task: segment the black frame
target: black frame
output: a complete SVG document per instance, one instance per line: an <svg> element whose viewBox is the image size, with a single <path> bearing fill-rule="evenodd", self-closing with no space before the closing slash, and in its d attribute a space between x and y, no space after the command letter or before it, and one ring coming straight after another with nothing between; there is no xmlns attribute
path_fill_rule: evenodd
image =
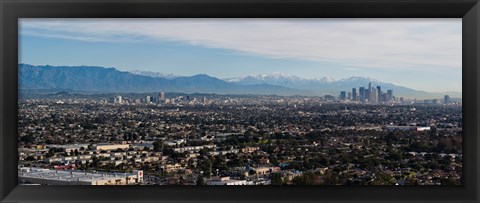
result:
<svg viewBox="0 0 480 203"><path fill-rule="evenodd" d="M479 174L480 170L480 141L479 136L480 94L480 5L479 0L299 0L150 0L128 0L0 0L0 60L1 64L0 73L0 201L9 202L126 202L141 201L178 202L196 201L209 202L266 202L270 201L287 202L331 202L335 201L368 202L388 201L397 202L427 201L444 202L480 202ZM351 18L463 18L462 38L463 90L463 125L464 135L463 139L464 151L463 186L438 186L397 187L391 186L298 186L294 187L280 186L191 187L165 186L101 186L97 187L79 186L17 186L17 137L18 59L18 18L57 18L107 18L124 17L128 18L177 17L286 17Z"/></svg>

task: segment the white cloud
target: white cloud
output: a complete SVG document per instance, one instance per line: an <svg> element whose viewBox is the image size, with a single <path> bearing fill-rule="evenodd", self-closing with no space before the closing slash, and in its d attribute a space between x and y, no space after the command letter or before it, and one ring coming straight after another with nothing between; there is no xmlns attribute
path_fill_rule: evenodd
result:
<svg viewBox="0 0 480 203"><path fill-rule="evenodd" d="M320 19L21 19L21 34L86 41L118 41L127 42L166 40L182 42L207 47L228 49L246 53L276 58L287 58L333 62L348 66L379 68L406 69L424 68L436 70L461 70L461 39L461 19Z"/></svg>

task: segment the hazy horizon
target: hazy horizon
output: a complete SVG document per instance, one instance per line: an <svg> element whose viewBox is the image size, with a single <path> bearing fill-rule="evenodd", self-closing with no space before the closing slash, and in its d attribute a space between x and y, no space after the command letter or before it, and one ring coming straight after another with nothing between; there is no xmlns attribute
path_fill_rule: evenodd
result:
<svg viewBox="0 0 480 203"><path fill-rule="evenodd" d="M333 78L337 81L355 76L375 79L380 81L429 92L461 92L461 19L134 19L21 19L19 29L20 63L36 65L73 66L85 65L90 66L113 67L121 71L132 71L137 70L184 76L204 74L221 79L279 73L309 79Z"/></svg>

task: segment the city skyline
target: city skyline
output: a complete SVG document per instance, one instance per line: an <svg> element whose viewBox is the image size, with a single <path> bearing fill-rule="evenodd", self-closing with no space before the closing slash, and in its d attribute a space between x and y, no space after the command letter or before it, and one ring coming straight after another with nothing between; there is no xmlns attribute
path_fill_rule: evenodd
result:
<svg viewBox="0 0 480 203"><path fill-rule="evenodd" d="M431 92L461 91L461 19L432 19L414 20L384 19L380 20L366 19L291 20L283 19L255 19L251 20L231 19L153 19L149 20L115 19L78 19L74 20L60 19L21 19L20 24L20 63L59 65L87 65L115 67L123 71L143 70L178 75L192 75L202 73L223 79L251 75L282 73L309 79L331 77L337 80L354 76L373 78L416 89Z"/></svg>

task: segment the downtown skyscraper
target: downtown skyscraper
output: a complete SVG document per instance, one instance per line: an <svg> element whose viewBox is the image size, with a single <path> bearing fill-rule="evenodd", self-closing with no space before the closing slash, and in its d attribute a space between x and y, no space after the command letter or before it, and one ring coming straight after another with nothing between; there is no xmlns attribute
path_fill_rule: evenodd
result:
<svg viewBox="0 0 480 203"><path fill-rule="evenodd" d="M387 90L387 93L383 92L381 86L377 84L376 88L373 87L371 81L368 85L368 88L362 87L358 87L359 91L357 95L357 88L353 87L351 92L341 91L339 97L339 99L343 101L347 100L356 102L358 101L364 103L373 103L371 104L384 103L393 102L394 100L393 94L393 90Z"/></svg>

